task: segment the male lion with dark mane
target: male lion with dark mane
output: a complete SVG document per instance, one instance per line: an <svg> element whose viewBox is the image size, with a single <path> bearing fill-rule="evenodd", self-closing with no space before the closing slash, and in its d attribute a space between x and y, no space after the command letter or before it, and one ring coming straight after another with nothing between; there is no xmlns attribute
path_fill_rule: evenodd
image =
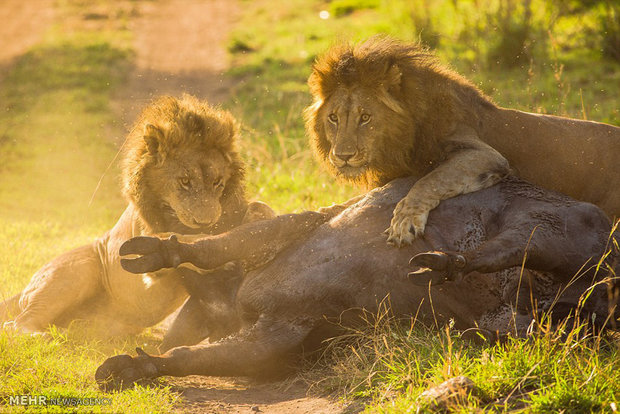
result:
<svg viewBox="0 0 620 414"><path fill-rule="evenodd" d="M182 304L188 295L177 270L168 270L138 277L123 270L120 264L119 247L127 240L138 235L154 235L170 232L186 235L223 233L245 221L273 217L273 212L264 203L247 203L243 186L244 168L236 147L238 128L230 112L215 109L191 96L186 95L181 99L161 97L143 111L127 138L123 170L123 192L129 204L114 227L92 243L62 254L37 271L24 291L4 303L5 311L17 308L18 316L6 325L26 333L43 331L51 324L63 326L74 320L95 321L95 333L108 336L135 333L162 320Z"/></svg>
<svg viewBox="0 0 620 414"><path fill-rule="evenodd" d="M373 187L382 185L397 177L412 176L420 178L396 207L388 231L388 241L398 245L411 243L414 238L423 234L429 212L443 200L492 186L508 174L511 167L521 177L534 183L598 205L610 216L620 216L620 169L617 164L620 154L620 128L595 122L525 112L498 107L473 84L440 64L436 57L418 44L405 44L386 37L375 37L359 44L336 46L317 59L308 83L315 102L306 111L306 126L316 152L332 172L344 178Z"/></svg>

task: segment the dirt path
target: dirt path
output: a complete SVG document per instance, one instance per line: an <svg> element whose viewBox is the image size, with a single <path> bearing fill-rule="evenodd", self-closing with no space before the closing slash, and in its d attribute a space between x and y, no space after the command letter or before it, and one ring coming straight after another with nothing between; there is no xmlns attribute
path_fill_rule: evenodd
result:
<svg viewBox="0 0 620 414"><path fill-rule="evenodd" d="M2 5L0 11L0 88L7 70L12 66L14 59L21 55L30 47L40 41L45 31L49 29L52 23L55 15L53 6L54 0L39 0L35 2L25 2L22 0L2 0Z"/></svg>
<svg viewBox="0 0 620 414"><path fill-rule="evenodd" d="M250 414L254 412L280 414L330 414L342 412L342 407L335 402L328 399L314 396L308 396L308 389L305 385L287 382L260 384L241 379L224 379L193 376L177 380L173 383L183 395L185 403L179 407L179 412L208 413Z"/></svg>

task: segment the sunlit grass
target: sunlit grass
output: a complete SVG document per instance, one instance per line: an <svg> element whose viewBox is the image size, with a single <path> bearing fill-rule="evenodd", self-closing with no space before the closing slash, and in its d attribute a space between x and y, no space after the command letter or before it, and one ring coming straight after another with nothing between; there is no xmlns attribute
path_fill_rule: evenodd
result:
<svg viewBox="0 0 620 414"><path fill-rule="evenodd" d="M10 332L0 332L0 376L2 385L0 389L0 410L8 407L9 396L22 395L44 396L48 398L94 398L105 399L106 403L97 405L82 405L74 407L59 405L40 407L49 412L65 412L69 409L81 412L130 412L141 413L146 412L169 413L179 396L167 387L138 388L124 393L103 394L94 385L93 374L98 366L107 356L130 351L137 346L155 351L152 339L147 335L134 337L120 338L106 342L88 340L81 336L78 328L68 335L53 329L44 336L17 335Z"/></svg>
<svg viewBox="0 0 620 414"><path fill-rule="evenodd" d="M617 336L587 334L586 325L582 324L569 331L543 326L526 339L509 337L496 344L474 344L463 339L460 332L449 327L428 327L413 318L396 318L384 307L377 315L368 315L366 325L355 329L348 328L345 335L328 341L323 359L304 373L318 390L333 392L348 400L360 400L366 403L366 412L395 413L425 411L431 406L418 398L423 391L456 376L464 375L471 379L477 388L466 400L449 407L455 412L470 412L478 410L491 410L501 412L592 412L611 411L620 397L617 385L620 380L620 350Z"/></svg>
<svg viewBox="0 0 620 414"><path fill-rule="evenodd" d="M124 207L118 189L117 170L105 171L115 156L116 148L108 134L113 129L108 105L111 89L121 81L122 67L127 58L127 52L112 47L97 37L85 38L78 40L70 38L57 44L36 48L20 60L5 81L6 87L0 92L5 108L0 115L7 143L3 146L8 156L2 167L0 185L0 223L3 229L0 236L7 241L0 246L0 268L11 274L11 284L19 280L23 286L33 268L15 263L15 245L28 246L27 251L41 259L57 253L73 244L83 243L101 234L115 222Z"/></svg>
<svg viewBox="0 0 620 414"><path fill-rule="evenodd" d="M242 22L232 35L229 43L235 65L231 73L239 81L227 106L252 130L244 134L247 142L246 158L255 167L249 177L250 191L279 209L295 210L343 200L359 191L325 177L317 164L310 160L303 124L302 111L310 102L306 81L315 57L337 41L358 41L377 33L387 33L407 41L417 39L423 22L429 20L439 35L436 52L443 61L477 84L500 105L528 111L555 114L620 124L620 115L615 90L620 78L616 63L602 59L596 51L586 48L585 40L578 41L564 33L573 28L562 23L571 16L557 20L554 32L542 31L538 40L542 45L530 61L519 67L508 69L486 62L487 42L494 35L486 12L498 7L496 1L488 0L488 8L475 6L474 1L453 2L446 0L435 2L420 0L412 2L398 0L387 2L348 1L344 2L296 1L274 7L268 0L243 3L246 10ZM287 175L284 179L291 190L301 191L296 199L282 193L280 175ZM539 21L550 17L543 7L538 7L535 18ZM343 6L348 13L334 14L330 9ZM321 11L328 11L327 19L321 18ZM587 22L595 21L597 17L587 16Z"/></svg>

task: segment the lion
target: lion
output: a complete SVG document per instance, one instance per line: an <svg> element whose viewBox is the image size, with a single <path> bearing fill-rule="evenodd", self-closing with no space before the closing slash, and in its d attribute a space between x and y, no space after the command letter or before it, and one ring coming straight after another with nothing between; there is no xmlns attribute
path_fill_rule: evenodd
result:
<svg viewBox="0 0 620 414"><path fill-rule="evenodd" d="M306 127L316 154L332 173L370 188L380 186L397 177L412 176L420 178L396 207L388 230L388 242L398 245L410 244L414 238L423 235L428 215L442 200L492 186L511 173L539 185L597 205L611 216L620 216L620 171L618 164L620 153L620 128L602 123L524 112L497 106L472 83L439 63L434 54L418 44L407 44L388 37L378 36L361 43L335 46L317 59L308 81L314 102L305 110Z"/></svg>
<svg viewBox="0 0 620 414"><path fill-rule="evenodd" d="M69 322L77 320L87 321L97 335L109 336L138 333L146 327L156 324L180 306L188 296L178 271L166 271L137 277L123 270L120 264L119 247L127 240L135 236L177 233L182 235L223 233L244 222L273 217L271 209L261 202L248 203L244 191L244 165L237 150L238 126L231 113L214 108L186 94L183 98L161 97L145 108L127 138L122 170L123 190L128 206L114 227L93 242L60 255L39 269L23 291L5 303L5 313L17 306L19 312L14 320L5 324L23 333L43 332L50 325L66 326Z"/></svg>

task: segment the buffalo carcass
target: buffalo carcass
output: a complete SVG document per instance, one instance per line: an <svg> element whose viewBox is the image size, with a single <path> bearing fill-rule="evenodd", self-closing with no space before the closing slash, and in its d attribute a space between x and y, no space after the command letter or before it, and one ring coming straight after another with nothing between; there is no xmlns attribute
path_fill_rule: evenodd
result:
<svg viewBox="0 0 620 414"><path fill-rule="evenodd" d="M457 328L479 327L493 332L526 331L533 314L527 309L533 300L537 310L547 310L554 302L576 307L581 293L608 275L603 264L597 273L595 265L610 247L611 222L599 208L534 186L515 178L508 178L493 187L444 201L431 213L424 238L415 241L412 246L400 249L387 245L381 233L389 223L394 206L412 186L412 179L399 179L372 191L364 198L331 219L325 214L310 212L283 216L242 226L223 235L207 237L194 243L182 243L173 238L165 240L145 237L129 240L121 249L121 255L136 254L141 256L124 259L123 266L131 272L138 273L189 263L202 269L212 269L234 260L265 263L246 274L233 290L235 315L241 327L237 332L216 342L177 347L159 356L151 356L138 349L138 356L120 355L107 359L97 370L96 379L103 389L124 388L141 379L167 375L251 376L281 363L284 359L325 338L330 318L338 318L343 323L352 323L362 309L372 312L387 298L395 315L415 315L424 321L441 323L452 319ZM587 301L587 309L601 321L609 314L607 290L600 282ZM410 275L409 258L422 253L412 261L430 268ZM528 286L528 294L518 295L517 286ZM616 256L613 252L605 257L612 267ZM525 271L521 266L526 250ZM514 306L517 295L521 302Z"/></svg>

